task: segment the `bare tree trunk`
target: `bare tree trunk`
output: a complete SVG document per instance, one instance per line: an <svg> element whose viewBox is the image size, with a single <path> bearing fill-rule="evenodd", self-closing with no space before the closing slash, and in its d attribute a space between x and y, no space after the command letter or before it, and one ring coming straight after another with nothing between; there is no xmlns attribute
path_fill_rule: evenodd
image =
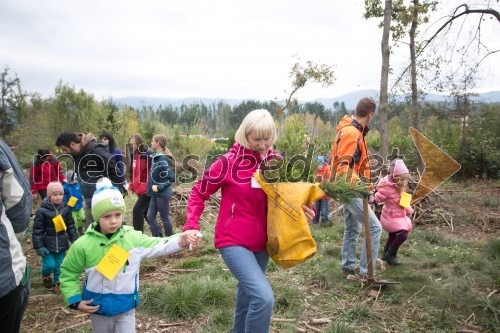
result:
<svg viewBox="0 0 500 333"><path fill-rule="evenodd" d="M412 126L420 132L419 110L418 105L417 73L416 64L416 54L415 39L416 31L418 24L418 20L419 0L413 0L413 14L411 26L409 35L410 37L410 45L411 71L411 110ZM422 160L419 154L417 154L418 158L418 167L420 171L423 171L424 165Z"/></svg>
<svg viewBox="0 0 500 333"><path fill-rule="evenodd" d="M382 39L381 43L382 61L380 89L380 110L379 114L380 126L380 155L384 160L389 154L389 145L388 120L388 80L390 60L390 49L389 44L392 9L392 0L385 0L384 17L384 22Z"/></svg>

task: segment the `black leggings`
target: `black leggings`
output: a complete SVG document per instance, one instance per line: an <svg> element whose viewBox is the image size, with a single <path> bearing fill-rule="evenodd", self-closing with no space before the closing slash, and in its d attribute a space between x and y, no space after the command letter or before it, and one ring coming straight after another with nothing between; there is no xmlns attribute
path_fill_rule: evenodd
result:
<svg viewBox="0 0 500 333"><path fill-rule="evenodd" d="M151 197L150 197L145 194L140 194L142 195L138 195L138 198L133 208L133 226L134 230L137 230L143 232L144 226L144 220L146 217L148 210Z"/></svg>

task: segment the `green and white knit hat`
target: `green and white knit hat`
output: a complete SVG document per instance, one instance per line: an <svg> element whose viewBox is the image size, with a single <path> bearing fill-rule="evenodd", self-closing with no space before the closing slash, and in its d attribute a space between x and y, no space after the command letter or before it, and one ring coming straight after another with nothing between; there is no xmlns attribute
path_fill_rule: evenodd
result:
<svg viewBox="0 0 500 333"><path fill-rule="evenodd" d="M125 214L126 208L124 200L122 195L118 189L112 185L111 181L107 178L101 178L96 184L96 190L92 198L91 209L94 221L98 221L101 216L105 213L109 211L116 210L121 210L123 215Z"/></svg>

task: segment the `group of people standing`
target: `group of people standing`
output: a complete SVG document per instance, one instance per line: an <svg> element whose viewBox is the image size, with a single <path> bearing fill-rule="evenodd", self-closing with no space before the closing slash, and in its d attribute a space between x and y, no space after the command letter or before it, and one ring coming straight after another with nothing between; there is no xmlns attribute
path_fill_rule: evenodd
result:
<svg viewBox="0 0 500 333"><path fill-rule="evenodd" d="M172 229L168 208L175 176L172 156L167 147L166 136L159 134L154 136L149 146L139 133L131 135L128 142L132 148L129 190L138 196L133 209L133 228L124 224L125 203L122 196L125 191L123 173L120 169L120 162L110 150L113 139L107 135L107 144L99 141L91 134L79 135L72 132L61 132L55 143L64 152L74 157L87 217L84 234L78 238L73 217L63 202L65 192L58 179L47 184L43 208L51 212L38 211L37 219L54 229L54 237L62 233L72 243L60 269L60 273L55 271L51 285L59 288L68 307L91 314L93 332L135 331L135 308L139 303L139 262L145 258L173 253L188 247L197 247L201 240L199 220L209 196L220 190L222 194L220 208L215 227L214 243L229 270L238 281L232 332L269 332L274 301L273 291L266 277L266 272L269 256L266 251L267 233L267 196L257 182L252 182L252 176L266 161L282 157L272 148L278 138L274 120L267 110L259 109L251 112L244 118L235 135L235 142L228 152L215 161L191 189L186 212L187 219L181 233L170 237ZM363 223L363 210L362 199L356 198L344 206L344 233L340 266L344 272L366 276L368 260L378 257L382 226L390 225L391 218L405 221L392 228L382 256L397 265L397 250L408 235L411 225L408 216L412 208L400 210L396 204L388 204L389 200L398 201L406 187L407 171L400 160L391 167L386 182L382 182L374 200L384 200L390 209L382 211L382 225L370 208L369 215L373 258L367 258L364 242L358 266L356 254L357 243ZM365 138L376 109L375 100L363 97L358 103L353 116L345 116L339 123L332 149L332 172L334 176L348 176L351 181L370 180L370 166ZM115 246L124 249L128 254L122 262L123 268L106 279L98 266ZM308 221L324 222L325 216L318 216L314 203L309 206L302 206L302 212ZM67 248L54 249L33 241L38 253L44 258ZM24 275L21 267L17 267L13 287L18 286ZM321 178L330 179L329 163L322 163ZM56 216L62 216L67 229L56 231ZM153 237L143 235L144 219L150 224ZM159 212L164 229L164 235L155 219ZM78 279L83 271L87 277L81 288ZM22 314L23 298L19 297L19 308ZM65 183L75 175L66 173ZM44 263L58 262L61 258L57 257ZM324 213L321 203L316 207Z"/></svg>

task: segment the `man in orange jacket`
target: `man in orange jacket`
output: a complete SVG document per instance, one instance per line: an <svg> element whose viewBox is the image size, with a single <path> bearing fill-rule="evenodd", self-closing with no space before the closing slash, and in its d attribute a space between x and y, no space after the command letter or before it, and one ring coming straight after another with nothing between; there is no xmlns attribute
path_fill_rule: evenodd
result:
<svg viewBox="0 0 500 333"><path fill-rule="evenodd" d="M334 140L332 150L332 171L337 177L347 175L347 179L354 183L363 178L364 181L370 181L370 169L368 151L365 140L365 136L369 130L369 124L373 118L376 108L376 102L371 98L364 97L358 102L353 116L343 116L337 127L337 133ZM356 248L361 228L364 224L363 217L363 199L354 197L351 202L343 205L344 225L345 225L341 258L341 266L343 271L348 274L357 274L363 277L367 277L367 266L366 243L363 241L358 272L356 261ZM373 262L378 256L379 246L382 230L380 222L373 211L369 207L370 229L371 243Z"/></svg>

